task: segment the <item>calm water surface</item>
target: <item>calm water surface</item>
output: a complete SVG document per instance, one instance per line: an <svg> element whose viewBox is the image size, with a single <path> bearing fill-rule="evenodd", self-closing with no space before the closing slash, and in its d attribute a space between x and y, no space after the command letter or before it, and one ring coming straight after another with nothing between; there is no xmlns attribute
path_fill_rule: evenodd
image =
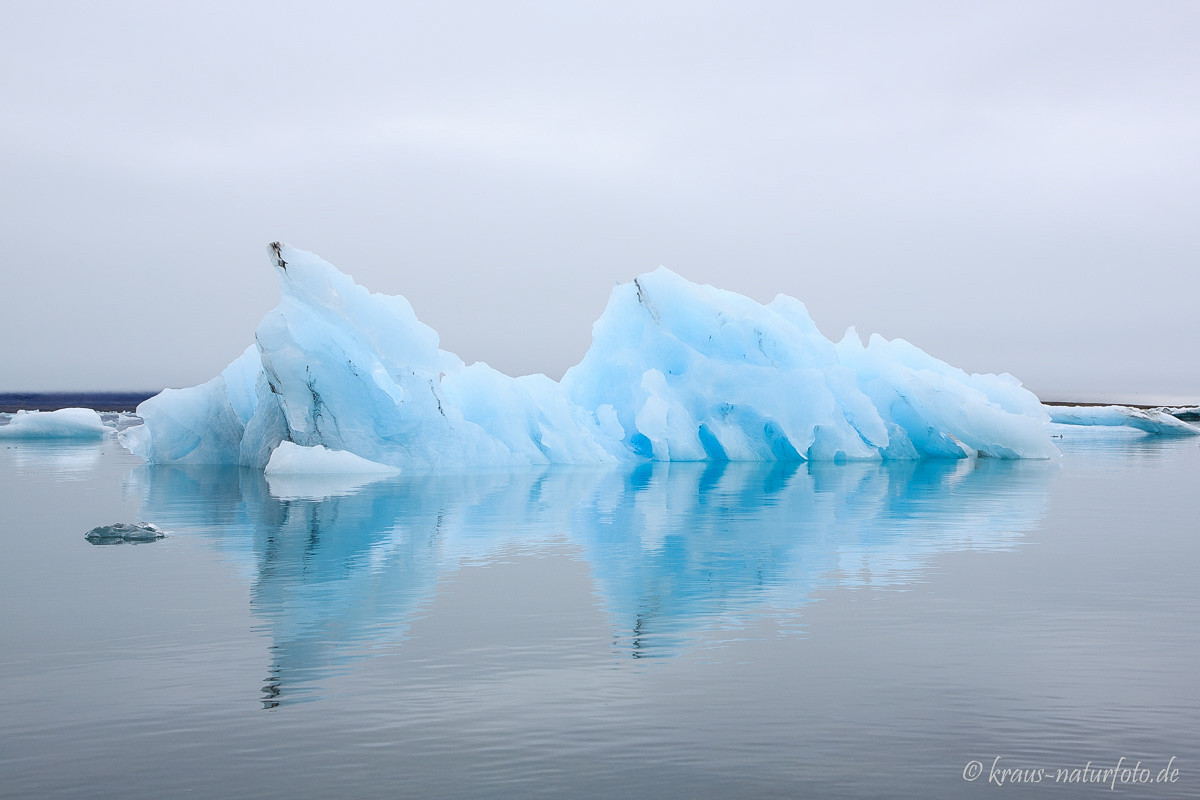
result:
<svg viewBox="0 0 1200 800"><path fill-rule="evenodd" d="M670 465L411 475L377 483L270 481L248 470L149 468L111 442L98 444L2 443L0 460L0 795L4 797L566 797L1200 797L1200 587L1200 443L1067 428L1063 458L1052 462L979 461L881 465ZM82 536L96 525L143 519L173 532L150 544L94 546ZM1117 765L1148 767L1149 785L1055 783L1055 770ZM988 784L996 769L1046 770L1040 784ZM1153 783L1174 756L1175 782ZM963 779L973 760L984 766L975 782Z"/></svg>

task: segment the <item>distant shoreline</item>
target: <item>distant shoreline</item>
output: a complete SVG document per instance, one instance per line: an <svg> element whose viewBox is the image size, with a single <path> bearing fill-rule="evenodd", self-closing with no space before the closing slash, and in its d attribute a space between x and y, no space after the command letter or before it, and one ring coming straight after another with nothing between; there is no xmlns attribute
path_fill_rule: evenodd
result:
<svg viewBox="0 0 1200 800"><path fill-rule="evenodd" d="M20 410L35 410L48 411L74 407L90 408L99 411L111 412L120 411L132 411L143 401L157 394L159 391L134 391L130 392L30 392L0 393L0 413L14 413Z"/></svg>
<svg viewBox="0 0 1200 800"><path fill-rule="evenodd" d="M1200 403L1170 403L1148 404L1105 402L1076 401L1042 400L1042 404L1048 406L1091 407L1099 407L1118 406L1148 410L1162 408L1190 408L1200 404Z"/></svg>
<svg viewBox="0 0 1200 800"><path fill-rule="evenodd" d="M132 411L143 401L155 395L159 391L132 391L126 392L33 392L0 393L0 413L14 413L20 410L34 410L49 411L72 407L83 407L105 412ZM1042 400L1043 405L1054 406L1073 406L1096 407L1116 405L1142 409L1191 407L1199 404L1143 404L1084 401Z"/></svg>

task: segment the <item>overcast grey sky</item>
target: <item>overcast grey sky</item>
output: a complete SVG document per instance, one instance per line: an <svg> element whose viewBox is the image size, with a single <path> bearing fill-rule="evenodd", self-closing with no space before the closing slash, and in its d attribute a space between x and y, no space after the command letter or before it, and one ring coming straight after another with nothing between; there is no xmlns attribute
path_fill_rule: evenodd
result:
<svg viewBox="0 0 1200 800"><path fill-rule="evenodd" d="M1200 401L1200 342L1195 321L1200 289L1200 2L821 3L685 2L312 3L4 2L0 36L0 390L156 388L205 382L242 351L278 293L264 246L275 238L319 254L376 291L405 294L448 349L513 374L540 371L555 377L582 356L612 285L663 264L686 276L768 301L779 291L803 299L825 334L836 340L847 326L908 340L967 371L1012 372L1044 398Z"/></svg>

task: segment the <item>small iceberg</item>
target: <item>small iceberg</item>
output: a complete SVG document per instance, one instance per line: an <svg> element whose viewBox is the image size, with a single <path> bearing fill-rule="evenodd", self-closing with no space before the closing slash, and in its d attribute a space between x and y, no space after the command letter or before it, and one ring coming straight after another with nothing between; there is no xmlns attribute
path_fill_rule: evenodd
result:
<svg viewBox="0 0 1200 800"><path fill-rule="evenodd" d="M19 411L11 417L7 425L0 426L0 438L17 439L60 439L93 440L103 438L111 433L113 429L105 425L98 413L92 409L82 408L66 408L53 411Z"/></svg>
<svg viewBox="0 0 1200 800"><path fill-rule="evenodd" d="M167 533L153 524L145 523L118 523L94 528L85 534L84 538L93 545L137 544L156 541L165 537Z"/></svg>
<svg viewBox="0 0 1200 800"><path fill-rule="evenodd" d="M1200 435L1200 427L1194 426L1161 409L1143 409L1125 406L1115 405L1111 406L1046 406L1053 423L1069 425L1136 428L1152 434L1174 436L1191 436Z"/></svg>

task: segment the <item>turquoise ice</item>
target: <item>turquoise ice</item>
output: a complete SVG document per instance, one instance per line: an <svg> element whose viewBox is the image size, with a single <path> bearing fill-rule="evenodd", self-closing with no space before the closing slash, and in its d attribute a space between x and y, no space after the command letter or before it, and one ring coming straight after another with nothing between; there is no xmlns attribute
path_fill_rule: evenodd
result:
<svg viewBox="0 0 1200 800"><path fill-rule="evenodd" d="M663 267L615 287L583 359L557 382L543 375L509 377L482 363L469 364L439 348L438 333L421 322L404 297L374 294L311 253L275 243L268 248L281 285L281 301L259 324L253 344L215 379L194 388L165 391L137 407L146 424L121 433L128 450L154 463L237 464L263 469L280 443L348 452L371 462L405 468L653 461L772 461L914 459L929 457L1049 458L1059 454L1044 427L1049 417L1036 397L1010 375L972 375L943 363L904 341L873 336L865 346L852 328L839 343L823 337L800 301L781 295L766 306L732 292L694 284Z"/></svg>

